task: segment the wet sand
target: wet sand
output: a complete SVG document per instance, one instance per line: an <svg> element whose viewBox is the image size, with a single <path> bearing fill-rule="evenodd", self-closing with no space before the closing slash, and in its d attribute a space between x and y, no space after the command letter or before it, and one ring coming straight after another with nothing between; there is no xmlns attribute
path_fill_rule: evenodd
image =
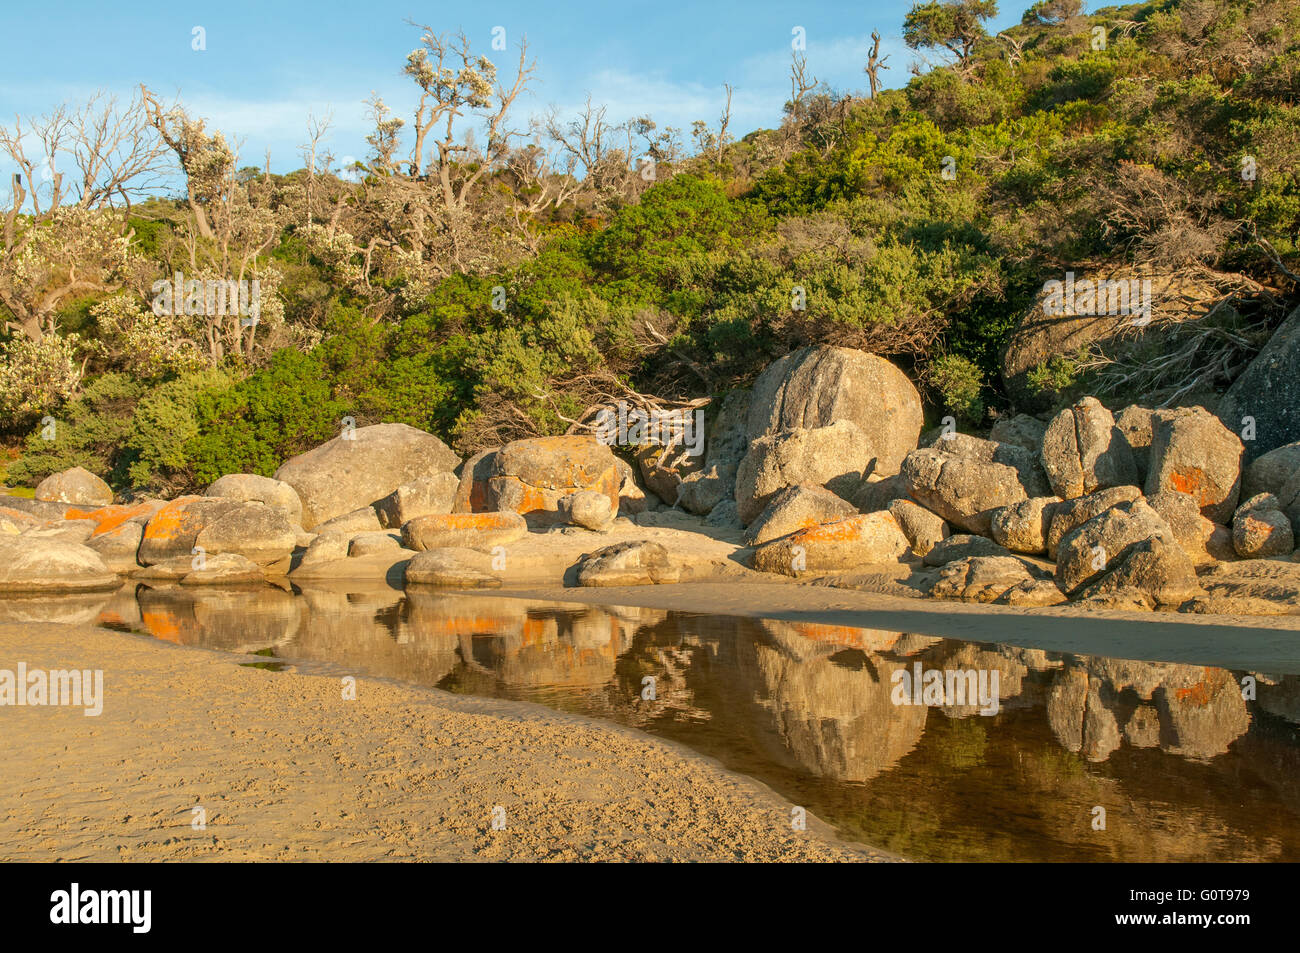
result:
<svg viewBox="0 0 1300 953"><path fill-rule="evenodd" d="M88 718L79 707L0 707L6 762L0 777L0 861L308 860L864 861L895 858L840 841L826 824L809 814L806 831L792 829L792 806L766 787L673 744L628 730L527 704L460 696L357 676L355 700L344 700L339 677L244 667L251 657L186 647L83 625L0 624L0 669L103 669L104 713ZM206 811L206 830L193 829L196 805ZM492 829L496 807L504 808L504 830Z"/></svg>

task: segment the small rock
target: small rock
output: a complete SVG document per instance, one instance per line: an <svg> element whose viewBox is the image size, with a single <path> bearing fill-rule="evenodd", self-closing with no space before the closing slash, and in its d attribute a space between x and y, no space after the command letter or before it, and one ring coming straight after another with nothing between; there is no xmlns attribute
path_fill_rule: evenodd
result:
<svg viewBox="0 0 1300 953"><path fill-rule="evenodd" d="M502 586L501 578L494 570L494 557L476 550L454 547L445 547L426 550L415 555L406 563L405 578L406 584L429 585L456 588L493 588Z"/></svg>
<svg viewBox="0 0 1300 953"><path fill-rule="evenodd" d="M924 565L935 567L944 565L951 562L976 557L1006 557L1011 555L1007 549L984 537L964 534L950 535L931 549L923 558Z"/></svg>
<svg viewBox="0 0 1300 953"><path fill-rule="evenodd" d="M378 553L401 549L401 542L399 537L389 532L380 532L376 533L363 533L352 537L347 548L347 556L351 558L368 556Z"/></svg>
<svg viewBox="0 0 1300 953"><path fill-rule="evenodd" d="M897 522L907 538L914 554L923 557L950 535L950 528L942 518L921 506L909 500L898 499L890 502L887 509Z"/></svg>
<svg viewBox="0 0 1300 953"><path fill-rule="evenodd" d="M425 475L398 487L391 493L373 505L381 527L396 529L418 516L450 513L461 481L455 474L449 471Z"/></svg>
<svg viewBox="0 0 1300 953"><path fill-rule="evenodd" d="M750 524L743 538L748 545L756 546L804 528L857 515L857 511L851 504L825 488L815 485L799 485L784 489L771 498L761 515Z"/></svg>
<svg viewBox="0 0 1300 953"><path fill-rule="evenodd" d="M1052 507L1047 537L1047 554L1049 559L1056 560L1060 542L1067 533L1113 507L1125 503L1140 499L1142 494L1136 486L1108 488L1074 500L1064 501Z"/></svg>
<svg viewBox="0 0 1300 953"><path fill-rule="evenodd" d="M617 514L608 495L590 490L581 490L561 500L559 511L574 525L598 532L607 532Z"/></svg>
<svg viewBox="0 0 1300 953"><path fill-rule="evenodd" d="M994 540L1010 551L1032 555L1041 555L1047 551L1047 538L1052 518L1059 504L1063 502L1058 496L1031 498L994 511L991 520L990 530Z"/></svg>
<svg viewBox="0 0 1300 953"><path fill-rule="evenodd" d="M578 566L577 581L580 586L598 587L626 586L674 583L680 578L680 571L671 561L667 550L661 543L630 541L609 546L583 557Z"/></svg>
<svg viewBox="0 0 1300 953"><path fill-rule="evenodd" d="M1265 558L1289 554L1295 547L1294 535L1289 517L1282 510L1276 496L1270 493L1261 493L1240 506L1234 515L1232 523L1232 540L1235 553L1242 558Z"/></svg>
<svg viewBox="0 0 1300 953"><path fill-rule="evenodd" d="M797 577L800 573L839 570L852 570L863 566L901 561L910 551L910 545L894 517L890 513L882 511L853 517L800 530L762 545L754 552L754 568L760 571L779 573Z"/></svg>
<svg viewBox="0 0 1300 953"><path fill-rule="evenodd" d="M935 598L954 599L971 602L992 603L1013 587L1032 582L1033 578L1027 566L1020 560L1009 555L997 556L975 556L971 555L949 562L940 570L939 576L931 586L930 595Z"/></svg>
<svg viewBox="0 0 1300 953"><path fill-rule="evenodd" d="M259 502L280 508L292 524L302 524L302 503L296 491L288 483L278 480L253 474L230 474L221 477L209 486L205 495L209 497L220 497L242 502Z"/></svg>
<svg viewBox="0 0 1300 953"><path fill-rule="evenodd" d="M201 563L201 568L195 568L181 578L180 584L186 586L223 585L244 585L264 582L264 575L260 566L252 560L237 553L221 553L204 557Z"/></svg>
<svg viewBox="0 0 1300 953"><path fill-rule="evenodd" d="M527 524L523 516L514 512L490 512L462 514L434 514L416 518L403 526L401 531L403 544L406 548L417 551L448 548L465 548L487 552L497 546L513 542L528 534Z"/></svg>

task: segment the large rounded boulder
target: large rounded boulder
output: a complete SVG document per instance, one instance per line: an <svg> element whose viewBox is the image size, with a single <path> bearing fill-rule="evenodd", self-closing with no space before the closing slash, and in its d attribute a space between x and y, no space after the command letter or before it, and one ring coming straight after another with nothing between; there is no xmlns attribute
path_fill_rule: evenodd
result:
<svg viewBox="0 0 1300 953"><path fill-rule="evenodd" d="M302 524L307 530L332 518L377 503L398 488L421 477L454 470L460 463L459 457L435 436L404 424L388 423L351 429L312 450L289 459L276 472L274 477L292 487L302 502Z"/></svg>
<svg viewBox="0 0 1300 953"><path fill-rule="evenodd" d="M897 473L905 455L915 447L924 422L920 395L905 374L888 361L870 353L854 349L822 345L800 349L773 362L760 375L754 385L745 428L751 441L782 430L823 428L841 421L851 421L863 432L868 471L884 475Z"/></svg>
<svg viewBox="0 0 1300 953"><path fill-rule="evenodd" d="M1110 413L1095 397L1084 397L1071 407L1061 410L1046 429L1041 448L1042 464L1055 494L1062 499L1074 499L1108 487L1131 485L1137 483L1137 471L1130 446Z"/></svg>
<svg viewBox="0 0 1300 953"><path fill-rule="evenodd" d="M582 491L598 492L608 497L613 511L617 512L622 476L611 448L591 436L552 436L515 441L464 470L457 500L468 500L473 511L514 512L536 523L558 523L566 519L561 507L562 499ZM465 487L465 481L474 482L486 476L482 490Z"/></svg>
<svg viewBox="0 0 1300 953"><path fill-rule="evenodd" d="M293 487L282 481L254 474L241 474L224 475L208 487L205 495L245 502L259 502L279 508L292 523L302 525L302 503Z"/></svg>
<svg viewBox="0 0 1300 953"><path fill-rule="evenodd" d="M35 500L45 502L104 506L113 502L113 492L106 482L84 468L77 466L49 476L40 482L36 488L34 495Z"/></svg>
<svg viewBox="0 0 1300 953"><path fill-rule="evenodd" d="M114 590L121 584L118 577L94 550L80 544L50 539L41 539L0 535L0 593L31 594Z"/></svg>

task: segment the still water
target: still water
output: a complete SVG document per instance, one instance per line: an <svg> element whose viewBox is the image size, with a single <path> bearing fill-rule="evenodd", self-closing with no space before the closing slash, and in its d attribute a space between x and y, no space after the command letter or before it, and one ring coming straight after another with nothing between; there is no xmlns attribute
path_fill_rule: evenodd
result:
<svg viewBox="0 0 1300 953"><path fill-rule="evenodd" d="M765 783L834 825L847 837L921 860L1295 861L1300 853L1300 678L1169 663L1127 661L887 631L631 608L609 608L435 592L307 590L202 590L138 586L107 596L0 604L0 621L38 620L92 622L177 643L258 654L253 663L274 669L287 664L383 677L453 692L523 700L626 725L673 740ZM912 673L927 670L997 673L997 714L981 714L979 704L899 704L898 672ZM1242 681L1255 678L1255 698L1243 698Z"/></svg>

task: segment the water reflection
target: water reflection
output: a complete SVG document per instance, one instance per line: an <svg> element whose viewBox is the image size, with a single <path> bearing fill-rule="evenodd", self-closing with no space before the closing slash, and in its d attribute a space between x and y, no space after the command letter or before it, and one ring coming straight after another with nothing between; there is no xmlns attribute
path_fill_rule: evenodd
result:
<svg viewBox="0 0 1300 953"><path fill-rule="evenodd" d="M838 826L847 835L915 858L1039 860L1294 860L1300 858L1300 678L1195 666L1090 657L876 630L429 592L260 589L231 591L143 586L108 596L0 603L0 621L94 621L180 643L296 660L467 693L523 699L626 724L675 740L759 779ZM993 717L979 714L979 704L899 705L892 695L895 672L921 669L997 671L1000 706ZM1106 808L1106 831L1092 829L1096 806ZM1243 698L1242 678L1255 678L1257 699ZM646 675L654 678L654 700L642 698Z"/></svg>

